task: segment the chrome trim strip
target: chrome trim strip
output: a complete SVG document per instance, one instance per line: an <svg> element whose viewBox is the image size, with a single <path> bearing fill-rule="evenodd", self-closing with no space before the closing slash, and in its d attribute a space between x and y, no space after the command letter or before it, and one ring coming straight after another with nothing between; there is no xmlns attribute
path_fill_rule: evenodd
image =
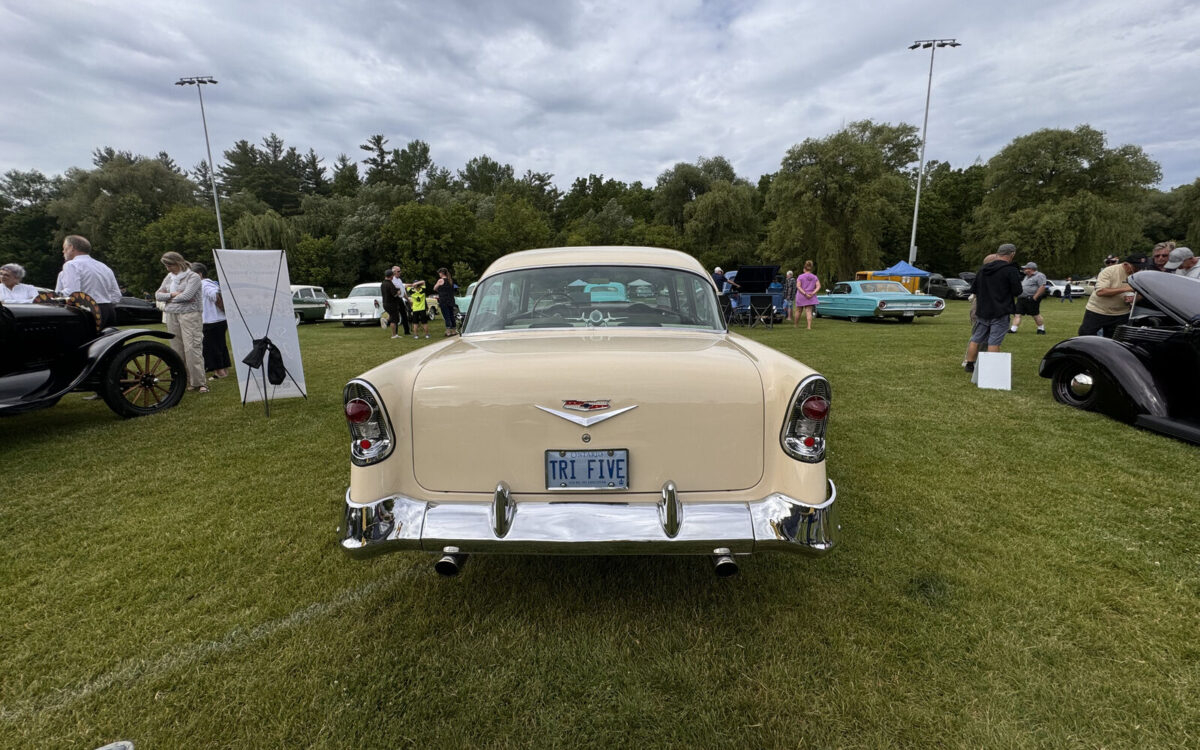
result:
<svg viewBox="0 0 1200 750"><path fill-rule="evenodd" d="M564 419L585 428L589 427L631 410L637 408L637 405L627 407L611 412L596 416L588 417L581 417L570 414L539 405L535 405L536 408Z"/></svg>
<svg viewBox="0 0 1200 750"><path fill-rule="evenodd" d="M495 495L492 502L440 502L395 495L364 504L351 502L347 491L343 521L339 532L341 548L354 557L366 557L385 552L408 550L438 551L455 546L464 553L543 554L688 554L711 555L716 548L728 548L733 555L765 551L790 551L818 555L829 552L837 543L841 528L838 522L836 486L828 480L828 498L814 506L777 492L752 502L686 502L676 491L678 530L670 536L664 517L666 503L611 503L529 500L518 503L509 493L510 523L503 537L497 535Z"/></svg>

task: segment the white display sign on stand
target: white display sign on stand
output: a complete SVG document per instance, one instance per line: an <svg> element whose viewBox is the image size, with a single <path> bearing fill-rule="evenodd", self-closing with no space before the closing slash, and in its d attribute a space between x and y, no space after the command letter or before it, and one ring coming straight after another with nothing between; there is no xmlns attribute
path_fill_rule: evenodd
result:
<svg viewBox="0 0 1200 750"><path fill-rule="evenodd" d="M1011 354L1006 352L980 352L971 380L980 388L1011 390Z"/></svg>
<svg viewBox="0 0 1200 750"><path fill-rule="evenodd" d="M230 337L233 347L236 372L243 403L291 397L306 397L306 389L294 313L286 255L283 250L244 250L216 249L214 255ZM278 352L276 359L281 358L287 375L277 384L267 381L268 363L272 355L268 352L259 368L251 368L242 361L253 351L255 342L266 338Z"/></svg>

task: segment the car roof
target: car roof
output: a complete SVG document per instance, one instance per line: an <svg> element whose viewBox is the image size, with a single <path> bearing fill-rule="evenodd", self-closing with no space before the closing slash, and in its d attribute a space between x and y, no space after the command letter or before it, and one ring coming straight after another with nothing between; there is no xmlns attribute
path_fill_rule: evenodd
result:
<svg viewBox="0 0 1200 750"><path fill-rule="evenodd" d="M658 248L630 246L582 246L539 249L516 252L499 258L490 265L484 276L517 269L550 266L585 265L638 265L675 267L707 276L707 272L696 258L681 251Z"/></svg>
<svg viewBox="0 0 1200 750"><path fill-rule="evenodd" d="M290 291L294 292L303 289L311 289L324 291L322 287L314 285L305 285L290 285Z"/></svg>

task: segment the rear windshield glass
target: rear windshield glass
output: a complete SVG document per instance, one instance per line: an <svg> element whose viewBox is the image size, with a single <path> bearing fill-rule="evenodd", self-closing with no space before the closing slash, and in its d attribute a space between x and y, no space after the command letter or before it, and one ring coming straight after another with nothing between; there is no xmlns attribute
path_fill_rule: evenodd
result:
<svg viewBox="0 0 1200 750"><path fill-rule="evenodd" d="M502 273L480 281L474 293L464 333L526 329L620 327L658 327L725 330L711 281L706 277L678 269L637 266L565 266L524 269Z"/></svg>

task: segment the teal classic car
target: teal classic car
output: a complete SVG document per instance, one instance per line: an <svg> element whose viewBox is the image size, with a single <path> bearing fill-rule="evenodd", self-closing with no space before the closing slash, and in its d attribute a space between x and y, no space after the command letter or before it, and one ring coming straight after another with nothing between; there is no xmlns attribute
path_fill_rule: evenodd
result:
<svg viewBox="0 0 1200 750"><path fill-rule="evenodd" d="M944 300L930 295L913 294L898 282L879 280L837 282L829 293L816 296L819 302L815 313L821 317L843 318L853 322L870 318L892 318L909 324L918 316L935 316L941 313L945 306Z"/></svg>

